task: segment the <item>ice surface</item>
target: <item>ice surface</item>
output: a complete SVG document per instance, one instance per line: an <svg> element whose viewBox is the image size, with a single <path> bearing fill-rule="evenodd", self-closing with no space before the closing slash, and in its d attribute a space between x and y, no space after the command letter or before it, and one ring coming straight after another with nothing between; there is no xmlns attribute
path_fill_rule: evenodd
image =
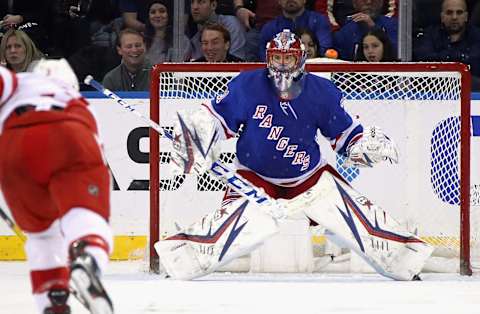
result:
<svg viewBox="0 0 480 314"><path fill-rule="evenodd" d="M153 313L172 314L250 314L254 313L271 314L279 313L300 314L419 314L431 313L466 314L480 313L480 276L464 277L457 274L423 274L423 282L397 282L372 274L214 274L199 280L188 282L172 281L142 271L143 265L135 262L112 262L104 278L105 284L113 300L117 314ZM36 313L30 290L28 271L26 263L12 262L0 262L0 313L17 314ZM74 299L72 305L74 314L89 313Z"/></svg>

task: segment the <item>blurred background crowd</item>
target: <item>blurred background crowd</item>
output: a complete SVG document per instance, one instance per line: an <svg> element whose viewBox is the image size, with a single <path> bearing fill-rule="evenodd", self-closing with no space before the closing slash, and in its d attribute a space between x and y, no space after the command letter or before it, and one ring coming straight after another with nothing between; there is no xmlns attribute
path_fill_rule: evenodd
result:
<svg viewBox="0 0 480 314"><path fill-rule="evenodd" d="M265 45L279 32L288 27L299 35L307 48L308 58L328 57L351 61L380 62L425 61L458 61L469 65L474 78L472 88L480 91L480 1L471 0L181 0L9 0L0 2L0 61L15 72L26 71L31 62L43 57L67 59L81 81L89 73L108 88L119 91L145 91L149 89L149 72L152 65L163 62L256 62L265 60Z"/></svg>

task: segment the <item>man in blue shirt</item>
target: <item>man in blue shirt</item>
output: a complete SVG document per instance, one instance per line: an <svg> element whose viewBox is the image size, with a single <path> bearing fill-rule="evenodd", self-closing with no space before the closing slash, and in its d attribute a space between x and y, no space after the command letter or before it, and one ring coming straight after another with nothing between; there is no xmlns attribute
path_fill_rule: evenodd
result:
<svg viewBox="0 0 480 314"><path fill-rule="evenodd" d="M332 47L332 35L328 19L324 16L316 12L305 9L306 0L278 0L279 4L282 10L282 15L267 23L262 27L261 32L259 59L265 62L265 48L267 43L274 38L276 34L277 34L285 29L289 29L293 32L299 28L306 28L314 33L319 43L319 55L323 56L326 50Z"/></svg>
<svg viewBox="0 0 480 314"><path fill-rule="evenodd" d="M441 24L433 25L427 28L424 34L419 36L414 43L414 60L419 61L440 61L461 62L470 65L470 69L476 80L480 77L480 30L476 27L468 23L468 17L467 6L464 0L444 0L442 4L441 17Z"/></svg>
<svg viewBox="0 0 480 314"><path fill-rule="evenodd" d="M353 6L356 11L353 15L347 17L347 23L338 31L334 33L334 48L339 52L339 59L346 60L354 60L356 53L360 46L363 35L373 28L381 28L388 36L396 52L398 45L398 21L396 17L389 17L381 14L383 5L383 0L353 0L352 2Z"/></svg>
<svg viewBox="0 0 480 314"><path fill-rule="evenodd" d="M192 55L191 57L193 60L201 58L203 55L201 48L201 34L204 26L211 23L217 23L225 27L230 34L231 38L230 53L236 57L241 59L245 59L245 45L246 43L245 30L236 17L229 15L222 15L214 13L218 4L216 0L191 0L191 17L193 21L195 31L191 37L189 35L192 47Z"/></svg>

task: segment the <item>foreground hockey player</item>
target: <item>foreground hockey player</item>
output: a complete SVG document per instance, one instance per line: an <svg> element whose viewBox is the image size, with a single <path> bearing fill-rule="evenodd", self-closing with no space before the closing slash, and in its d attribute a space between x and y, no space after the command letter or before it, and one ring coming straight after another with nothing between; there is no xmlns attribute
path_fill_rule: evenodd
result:
<svg viewBox="0 0 480 314"><path fill-rule="evenodd" d="M178 112L178 122L174 125L173 166L183 173L201 173L210 167L215 160L219 140L239 134L236 149L237 174L262 189L275 201L263 206L228 188L221 207L180 233L158 242L155 246L163 266L170 277L181 279L193 279L209 273L233 259L253 250L278 231L277 218L284 218L301 213L326 229L326 236L331 240L356 252L380 274L398 280L411 280L416 278L433 248L409 232L370 200L349 186L333 168L325 162L316 139L318 130L328 140L335 152L346 157L346 165L369 167L381 161L398 162L397 146L376 126L364 127L343 109L341 92L330 81L305 72L304 68L306 53L300 39L286 29L268 43L266 52L267 68L242 72L230 82L225 93L193 112ZM241 186L241 180L229 181L230 186ZM214 172L219 171L214 164L210 170Z"/></svg>
<svg viewBox="0 0 480 314"><path fill-rule="evenodd" d="M3 194L17 224L27 235L26 250L33 294L39 313L46 314L71 313L68 301L71 288L76 297L93 313L113 313L113 306L100 280L100 276L107 266L108 257L113 245L112 234L108 221L110 213L109 202L110 178L97 138L98 131L96 122L87 102L80 94L76 77L67 62L63 60L40 60L33 68L32 73L13 73L0 66L0 183Z"/></svg>

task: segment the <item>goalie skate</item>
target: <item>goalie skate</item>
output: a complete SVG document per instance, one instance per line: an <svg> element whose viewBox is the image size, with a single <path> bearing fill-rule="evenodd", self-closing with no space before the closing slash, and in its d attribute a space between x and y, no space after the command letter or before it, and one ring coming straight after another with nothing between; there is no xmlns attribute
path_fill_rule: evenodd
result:
<svg viewBox="0 0 480 314"><path fill-rule="evenodd" d="M87 253L82 253L74 259L71 265L71 288L76 298L93 314L113 314L113 306L111 301L98 276L99 270L97 265L92 256Z"/></svg>

